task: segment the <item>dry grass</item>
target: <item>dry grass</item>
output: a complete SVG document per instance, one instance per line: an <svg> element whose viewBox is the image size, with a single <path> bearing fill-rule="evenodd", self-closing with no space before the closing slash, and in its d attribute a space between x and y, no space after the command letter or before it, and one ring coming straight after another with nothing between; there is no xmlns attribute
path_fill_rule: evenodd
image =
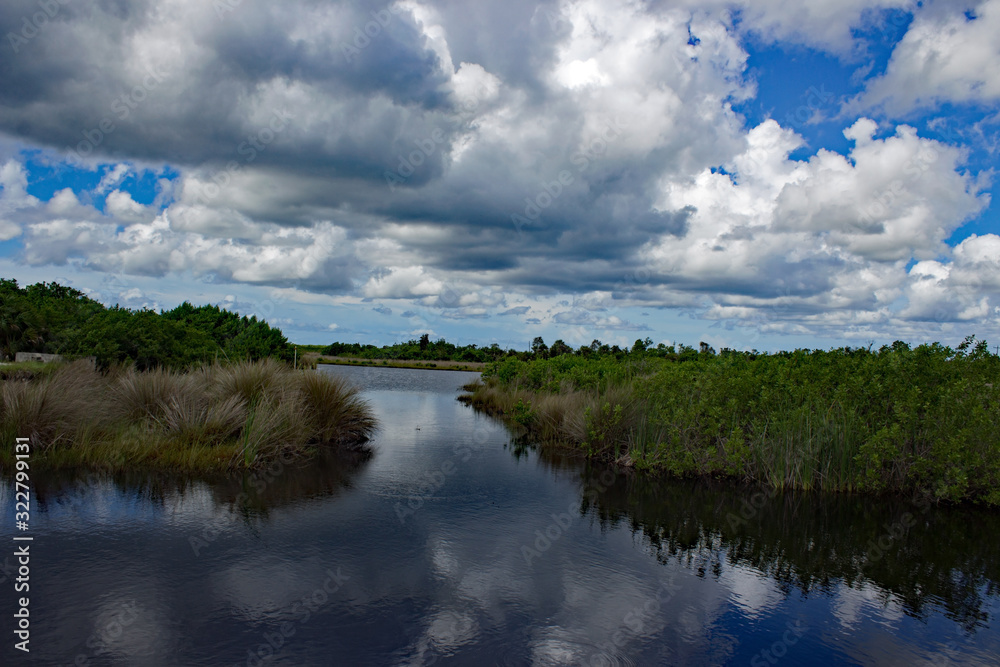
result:
<svg viewBox="0 0 1000 667"><path fill-rule="evenodd" d="M297 388L304 412L311 418L313 435L322 442L354 441L364 437L374 429L376 424L369 405L359 397L357 391L343 378L321 373L306 373L297 377Z"/></svg>
<svg viewBox="0 0 1000 667"><path fill-rule="evenodd" d="M207 401L193 392L189 392L178 396L172 396L166 401L160 404L160 417L156 420L164 431L192 442L207 444L219 444L238 434L246 419L247 405L235 396L219 401Z"/></svg>
<svg viewBox="0 0 1000 667"><path fill-rule="evenodd" d="M234 459L234 464L238 465L242 462L245 467L252 467L256 461L271 460L284 452L299 453L312 440L307 416L302 409L302 405L287 397L268 397L248 409L246 420L239 434L239 448Z"/></svg>
<svg viewBox="0 0 1000 667"><path fill-rule="evenodd" d="M30 381L18 380L4 381L0 396L0 430L3 434L4 443L10 443L17 437L29 437L38 449L45 449L72 438L83 425L91 421L100 421L106 412L105 389L92 363L87 361L77 361L61 366L52 372Z"/></svg>
<svg viewBox="0 0 1000 667"><path fill-rule="evenodd" d="M593 406L594 400L585 393L571 390L555 394L544 394L534 399L532 405L542 437L546 440L565 440L575 444L582 444L587 438L586 409Z"/></svg>
<svg viewBox="0 0 1000 667"><path fill-rule="evenodd" d="M183 397L196 389L191 377L178 373L165 370L155 370L144 372L138 372L132 367L112 380L112 392L115 403L115 408L123 418L131 420L160 419L166 407L173 402L183 401Z"/></svg>
<svg viewBox="0 0 1000 667"><path fill-rule="evenodd" d="M556 393L534 392L515 387L504 387L493 377L484 382L478 380L463 387L468 393L459 398L476 408L500 417L506 422L523 426L542 442L582 446L593 456L615 459L626 455L635 445L635 433L645 430L636 426L645 422L647 406L638 398L631 387L611 384L600 390L576 390L569 382L563 382Z"/></svg>
<svg viewBox="0 0 1000 667"><path fill-rule="evenodd" d="M293 374L285 364L269 359L257 362L244 361L227 366L212 366L210 376L217 396L224 400L236 396L250 406L283 394Z"/></svg>
<svg viewBox="0 0 1000 667"><path fill-rule="evenodd" d="M14 437L31 437L34 451L55 465L83 465L117 469L140 466L192 469L259 466L284 453L304 454L317 447L362 444L377 426L369 405L342 379L312 371L295 371L270 359L262 362L207 366L184 374L160 370L141 373L127 367L102 375L88 362L66 364L47 375L28 381L5 381L0 392L0 431L5 437L0 449L0 461L11 460Z"/></svg>

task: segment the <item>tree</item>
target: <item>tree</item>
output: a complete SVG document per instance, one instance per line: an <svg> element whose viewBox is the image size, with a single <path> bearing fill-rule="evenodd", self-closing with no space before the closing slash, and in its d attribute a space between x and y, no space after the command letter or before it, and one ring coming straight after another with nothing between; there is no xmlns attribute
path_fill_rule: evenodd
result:
<svg viewBox="0 0 1000 667"><path fill-rule="evenodd" d="M534 355L543 358L547 356L548 348L541 336L537 336L532 342L531 348Z"/></svg>
<svg viewBox="0 0 1000 667"><path fill-rule="evenodd" d="M425 351L430 343L429 334L425 333L421 335L419 342L419 346L421 351Z"/></svg>
<svg viewBox="0 0 1000 667"><path fill-rule="evenodd" d="M561 339L557 339L552 345L549 351L549 356L552 357L558 356L564 354L570 354L574 350Z"/></svg>

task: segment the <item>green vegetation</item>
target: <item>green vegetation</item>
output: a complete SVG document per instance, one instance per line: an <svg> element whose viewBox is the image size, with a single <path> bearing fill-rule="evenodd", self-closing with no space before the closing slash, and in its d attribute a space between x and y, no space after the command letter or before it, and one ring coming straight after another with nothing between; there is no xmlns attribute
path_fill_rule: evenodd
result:
<svg viewBox="0 0 1000 667"><path fill-rule="evenodd" d="M524 358L532 358L533 354L529 353L504 350L495 343L488 347L478 347L474 344L463 346L457 346L442 339L432 342L428 334L423 334L420 339L381 347L369 344L336 342L322 349L322 356L375 360L440 361L472 362L481 363L494 361L509 356Z"/></svg>
<svg viewBox="0 0 1000 667"><path fill-rule="evenodd" d="M990 353L985 342L969 337L955 350L935 343L912 348L901 341L877 350L844 348L830 351L799 350L774 354L715 351L703 343L700 349L650 346L641 341L630 351L564 354L526 361L510 358L494 362L463 399L524 429L531 439L572 445L596 459L683 476L707 475L739 478L781 488L901 493L926 488L935 498L955 501L972 500L1000 506L1000 357Z"/></svg>
<svg viewBox="0 0 1000 667"><path fill-rule="evenodd" d="M131 310L116 306L107 308L79 291L56 283L39 283L21 289L15 280L0 279L0 355L12 359L17 352L37 352L59 354L71 357L95 357L100 368L105 369L115 364L133 364L140 370L164 367L182 370L194 364L219 360L237 361L270 358L292 361L293 349L280 331L253 317L247 318L214 306L195 307L186 302L171 311Z"/></svg>
<svg viewBox="0 0 1000 667"><path fill-rule="evenodd" d="M358 366L378 366L392 368L421 369L463 371L481 371L486 365L482 363L474 362L440 361L429 361L373 359L362 359L346 357L326 357L312 354L308 354L303 357L303 364L309 368L314 368L319 364Z"/></svg>
<svg viewBox="0 0 1000 667"><path fill-rule="evenodd" d="M84 359L66 364L48 364L48 371L29 380L6 380L0 391L0 463L13 466L15 437L30 437L33 445L33 465L53 467L87 467L113 470L172 469L201 472L260 467L279 457L310 455L322 448L352 447L364 442L376 426L369 406L342 379L327 374L294 370L274 360L207 365L185 373L162 369L140 372L131 367L113 367L102 373Z"/></svg>

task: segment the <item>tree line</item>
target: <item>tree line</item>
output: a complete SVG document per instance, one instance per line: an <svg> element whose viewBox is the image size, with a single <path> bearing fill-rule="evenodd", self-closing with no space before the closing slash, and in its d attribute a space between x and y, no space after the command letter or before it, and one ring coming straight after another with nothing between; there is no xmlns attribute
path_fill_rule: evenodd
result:
<svg viewBox="0 0 1000 667"><path fill-rule="evenodd" d="M684 345L655 344L650 338L636 340L631 348L607 344L595 338L590 344L574 348L560 339L548 346L542 337L535 337L529 350L521 350L501 348L497 343L482 347L472 344L460 346L449 342L442 338L431 342L429 334L425 333L420 338L390 345L378 346L371 344L335 342L322 350L322 355L369 359L475 362L487 363L509 358L525 361L556 358L565 355L584 357L611 357L622 359L638 356L652 356L683 360L716 355L715 349L703 341L697 349Z"/></svg>
<svg viewBox="0 0 1000 667"><path fill-rule="evenodd" d="M293 348L280 330L255 317L242 316L213 305L195 306L186 301L172 310L130 309L119 306L106 307L79 290L53 282L42 282L21 288L16 280L0 278L0 355L11 361L19 351L58 354L70 357L95 357L99 366L105 368L115 364L133 364L140 370L162 367L179 369L207 361L261 360L268 357L288 361L293 359Z"/></svg>

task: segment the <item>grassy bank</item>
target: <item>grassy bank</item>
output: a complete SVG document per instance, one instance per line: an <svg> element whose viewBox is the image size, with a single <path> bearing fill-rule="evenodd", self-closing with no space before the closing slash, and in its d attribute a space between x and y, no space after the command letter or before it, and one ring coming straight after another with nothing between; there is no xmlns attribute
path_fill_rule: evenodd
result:
<svg viewBox="0 0 1000 667"><path fill-rule="evenodd" d="M323 447L355 446L365 441L376 426L370 409L353 388L334 376L307 371L295 371L274 360L205 366L186 373L163 370L139 372L130 367L98 372L92 364L82 361L52 366L32 377L4 380L0 395L0 463L12 466L15 437L31 437L33 467L83 467L116 470L143 468L205 472L258 467L281 455L306 455Z"/></svg>
<svg viewBox="0 0 1000 667"><path fill-rule="evenodd" d="M936 344L911 349L901 342L878 350L848 349L767 354L731 352L692 355L684 361L637 355L628 358L563 356L526 362L510 359L491 365L463 399L478 408L496 414L537 440L573 446L591 457L633 467L685 476L704 475L734 477L784 488L900 493L924 488L940 499L977 501L1000 506L1000 358L969 338L956 350Z"/></svg>

